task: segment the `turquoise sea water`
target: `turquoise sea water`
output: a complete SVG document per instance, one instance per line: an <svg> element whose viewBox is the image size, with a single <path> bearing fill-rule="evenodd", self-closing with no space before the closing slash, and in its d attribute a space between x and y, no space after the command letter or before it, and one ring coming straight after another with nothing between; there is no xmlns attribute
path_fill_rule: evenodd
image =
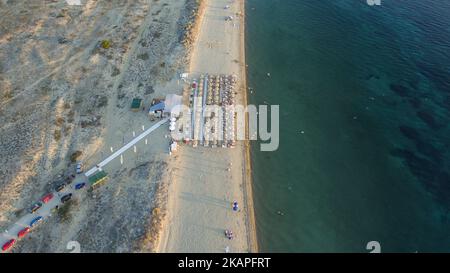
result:
<svg viewBox="0 0 450 273"><path fill-rule="evenodd" d="M252 145L252 156L256 223L261 252L368 252L365 245L370 241L380 241L382 252L450 252L450 1L442 0L382 0L382 6L370 6L363 0L247 0L246 5L246 44L248 71L248 84L253 90L249 95L250 104L280 104L280 148L275 152L260 152L258 142Z"/></svg>

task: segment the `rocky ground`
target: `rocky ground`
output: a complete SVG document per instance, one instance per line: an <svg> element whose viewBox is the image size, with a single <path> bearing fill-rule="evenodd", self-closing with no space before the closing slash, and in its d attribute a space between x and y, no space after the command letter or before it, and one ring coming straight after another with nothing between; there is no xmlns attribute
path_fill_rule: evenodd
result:
<svg viewBox="0 0 450 273"><path fill-rule="evenodd" d="M147 106L152 99L170 93L179 93L174 78L186 67L191 33L190 21L194 18L198 0L118 0L106 1L82 0L82 6L70 6L63 0L28 1L2 0L0 4L0 228L4 229L27 211L30 204L52 189L57 182L73 172L75 160L82 160L87 165L97 163L111 146L120 147L127 133L149 121L145 112L133 113L129 108L132 98L141 97ZM154 196L160 182L167 173L164 132L160 132L154 146L145 150L136 160L110 171L109 184L70 203L65 210L56 213L14 249L18 252L66 252L66 241L78 240L86 252L118 252L139 251L143 248L141 241L149 236L148 227L154 206Z"/></svg>

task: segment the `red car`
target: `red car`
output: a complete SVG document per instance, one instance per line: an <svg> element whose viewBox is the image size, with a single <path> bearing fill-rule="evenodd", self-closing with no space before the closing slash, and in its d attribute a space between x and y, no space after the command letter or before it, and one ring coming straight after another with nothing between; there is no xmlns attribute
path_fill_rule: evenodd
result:
<svg viewBox="0 0 450 273"><path fill-rule="evenodd" d="M16 241L15 239L11 239L11 240L7 242L2 246L2 250L5 251L9 250L15 243Z"/></svg>
<svg viewBox="0 0 450 273"><path fill-rule="evenodd" d="M53 197L53 194L52 193L50 193L46 195L40 200L44 203L48 203Z"/></svg>
<svg viewBox="0 0 450 273"><path fill-rule="evenodd" d="M19 232L17 236L19 237L17 238L21 238L24 237L28 232L29 234L30 229L31 228L27 227L25 228L20 231Z"/></svg>

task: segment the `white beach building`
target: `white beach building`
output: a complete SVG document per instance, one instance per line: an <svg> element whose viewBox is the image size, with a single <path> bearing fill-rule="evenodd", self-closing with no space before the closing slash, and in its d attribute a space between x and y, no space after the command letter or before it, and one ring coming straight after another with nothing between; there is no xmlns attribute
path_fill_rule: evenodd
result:
<svg viewBox="0 0 450 273"><path fill-rule="evenodd" d="M163 113L166 116L175 117L179 117L181 108L179 106L183 105L182 104L182 96L181 96L174 94L167 94L164 103L165 105Z"/></svg>

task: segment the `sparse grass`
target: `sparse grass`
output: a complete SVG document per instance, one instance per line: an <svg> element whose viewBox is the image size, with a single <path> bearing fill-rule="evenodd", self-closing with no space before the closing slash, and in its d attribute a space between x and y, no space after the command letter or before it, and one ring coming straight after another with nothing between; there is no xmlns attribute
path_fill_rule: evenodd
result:
<svg viewBox="0 0 450 273"><path fill-rule="evenodd" d="M41 94L44 95L49 95L51 91L51 88L48 86L44 86L40 88Z"/></svg>
<svg viewBox="0 0 450 273"><path fill-rule="evenodd" d="M61 130L55 130L54 133L54 138L57 142L58 141L61 139Z"/></svg>
<svg viewBox="0 0 450 273"><path fill-rule="evenodd" d="M74 117L75 113L74 110L70 110L68 114L68 123L73 123L74 121Z"/></svg>
<svg viewBox="0 0 450 273"><path fill-rule="evenodd" d="M158 240L160 230L162 225L162 221L164 216L161 212L161 210L159 207L155 207L152 211L152 216L151 220L150 227L145 233L142 243L144 247L150 249L154 249L156 241Z"/></svg>
<svg viewBox="0 0 450 273"><path fill-rule="evenodd" d="M156 207L152 210L152 216L154 217L158 217L158 216L160 213L160 208Z"/></svg>
<svg viewBox="0 0 450 273"><path fill-rule="evenodd" d="M60 222L67 222L71 217L71 210L73 207L75 203L74 200L70 200L65 203L61 205L57 211L58 219L59 217Z"/></svg>
<svg viewBox="0 0 450 273"><path fill-rule="evenodd" d="M70 161L73 163L75 163L79 158L82 154L82 151L75 151L70 157Z"/></svg>
<svg viewBox="0 0 450 273"><path fill-rule="evenodd" d="M64 118L60 117L58 117L55 121L55 125L58 126L62 126L64 124L65 120Z"/></svg>
<svg viewBox="0 0 450 273"><path fill-rule="evenodd" d="M148 60L149 59L149 55L146 53L142 54L141 54L136 57L139 59L144 60Z"/></svg>
<svg viewBox="0 0 450 273"><path fill-rule="evenodd" d="M156 38L160 38L161 36L161 32L156 31L153 33L153 37Z"/></svg>
<svg viewBox="0 0 450 273"><path fill-rule="evenodd" d="M96 103L96 106L99 108L106 106L108 103L108 98L106 96L102 96L100 97L99 97Z"/></svg>
<svg viewBox="0 0 450 273"><path fill-rule="evenodd" d="M101 44L100 44L102 48L107 49L109 49L111 46L111 41L107 40L105 40L101 41Z"/></svg>
<svg viewBox="0 0 450 273"><path fill-rule="evenodd" d="M26 212L24 208L20 209L19 209L15 211L14 210L14 214L16 217L20 217L26 214Z"/></svg>
<svg viewBox="0 0 450 273"><path fill-rule="evenodd" d="M113 68L113 73L112 71L111 77L114 77L120 74L120 70L116 67Z"/></svg>
<svg viewBox="0 0 450 273"><path fill-rule="evenodd" d="M13 97L12 92L8 91L9 92L5 92L3 96L4 99L7 100L12 98Z"/></svg>

